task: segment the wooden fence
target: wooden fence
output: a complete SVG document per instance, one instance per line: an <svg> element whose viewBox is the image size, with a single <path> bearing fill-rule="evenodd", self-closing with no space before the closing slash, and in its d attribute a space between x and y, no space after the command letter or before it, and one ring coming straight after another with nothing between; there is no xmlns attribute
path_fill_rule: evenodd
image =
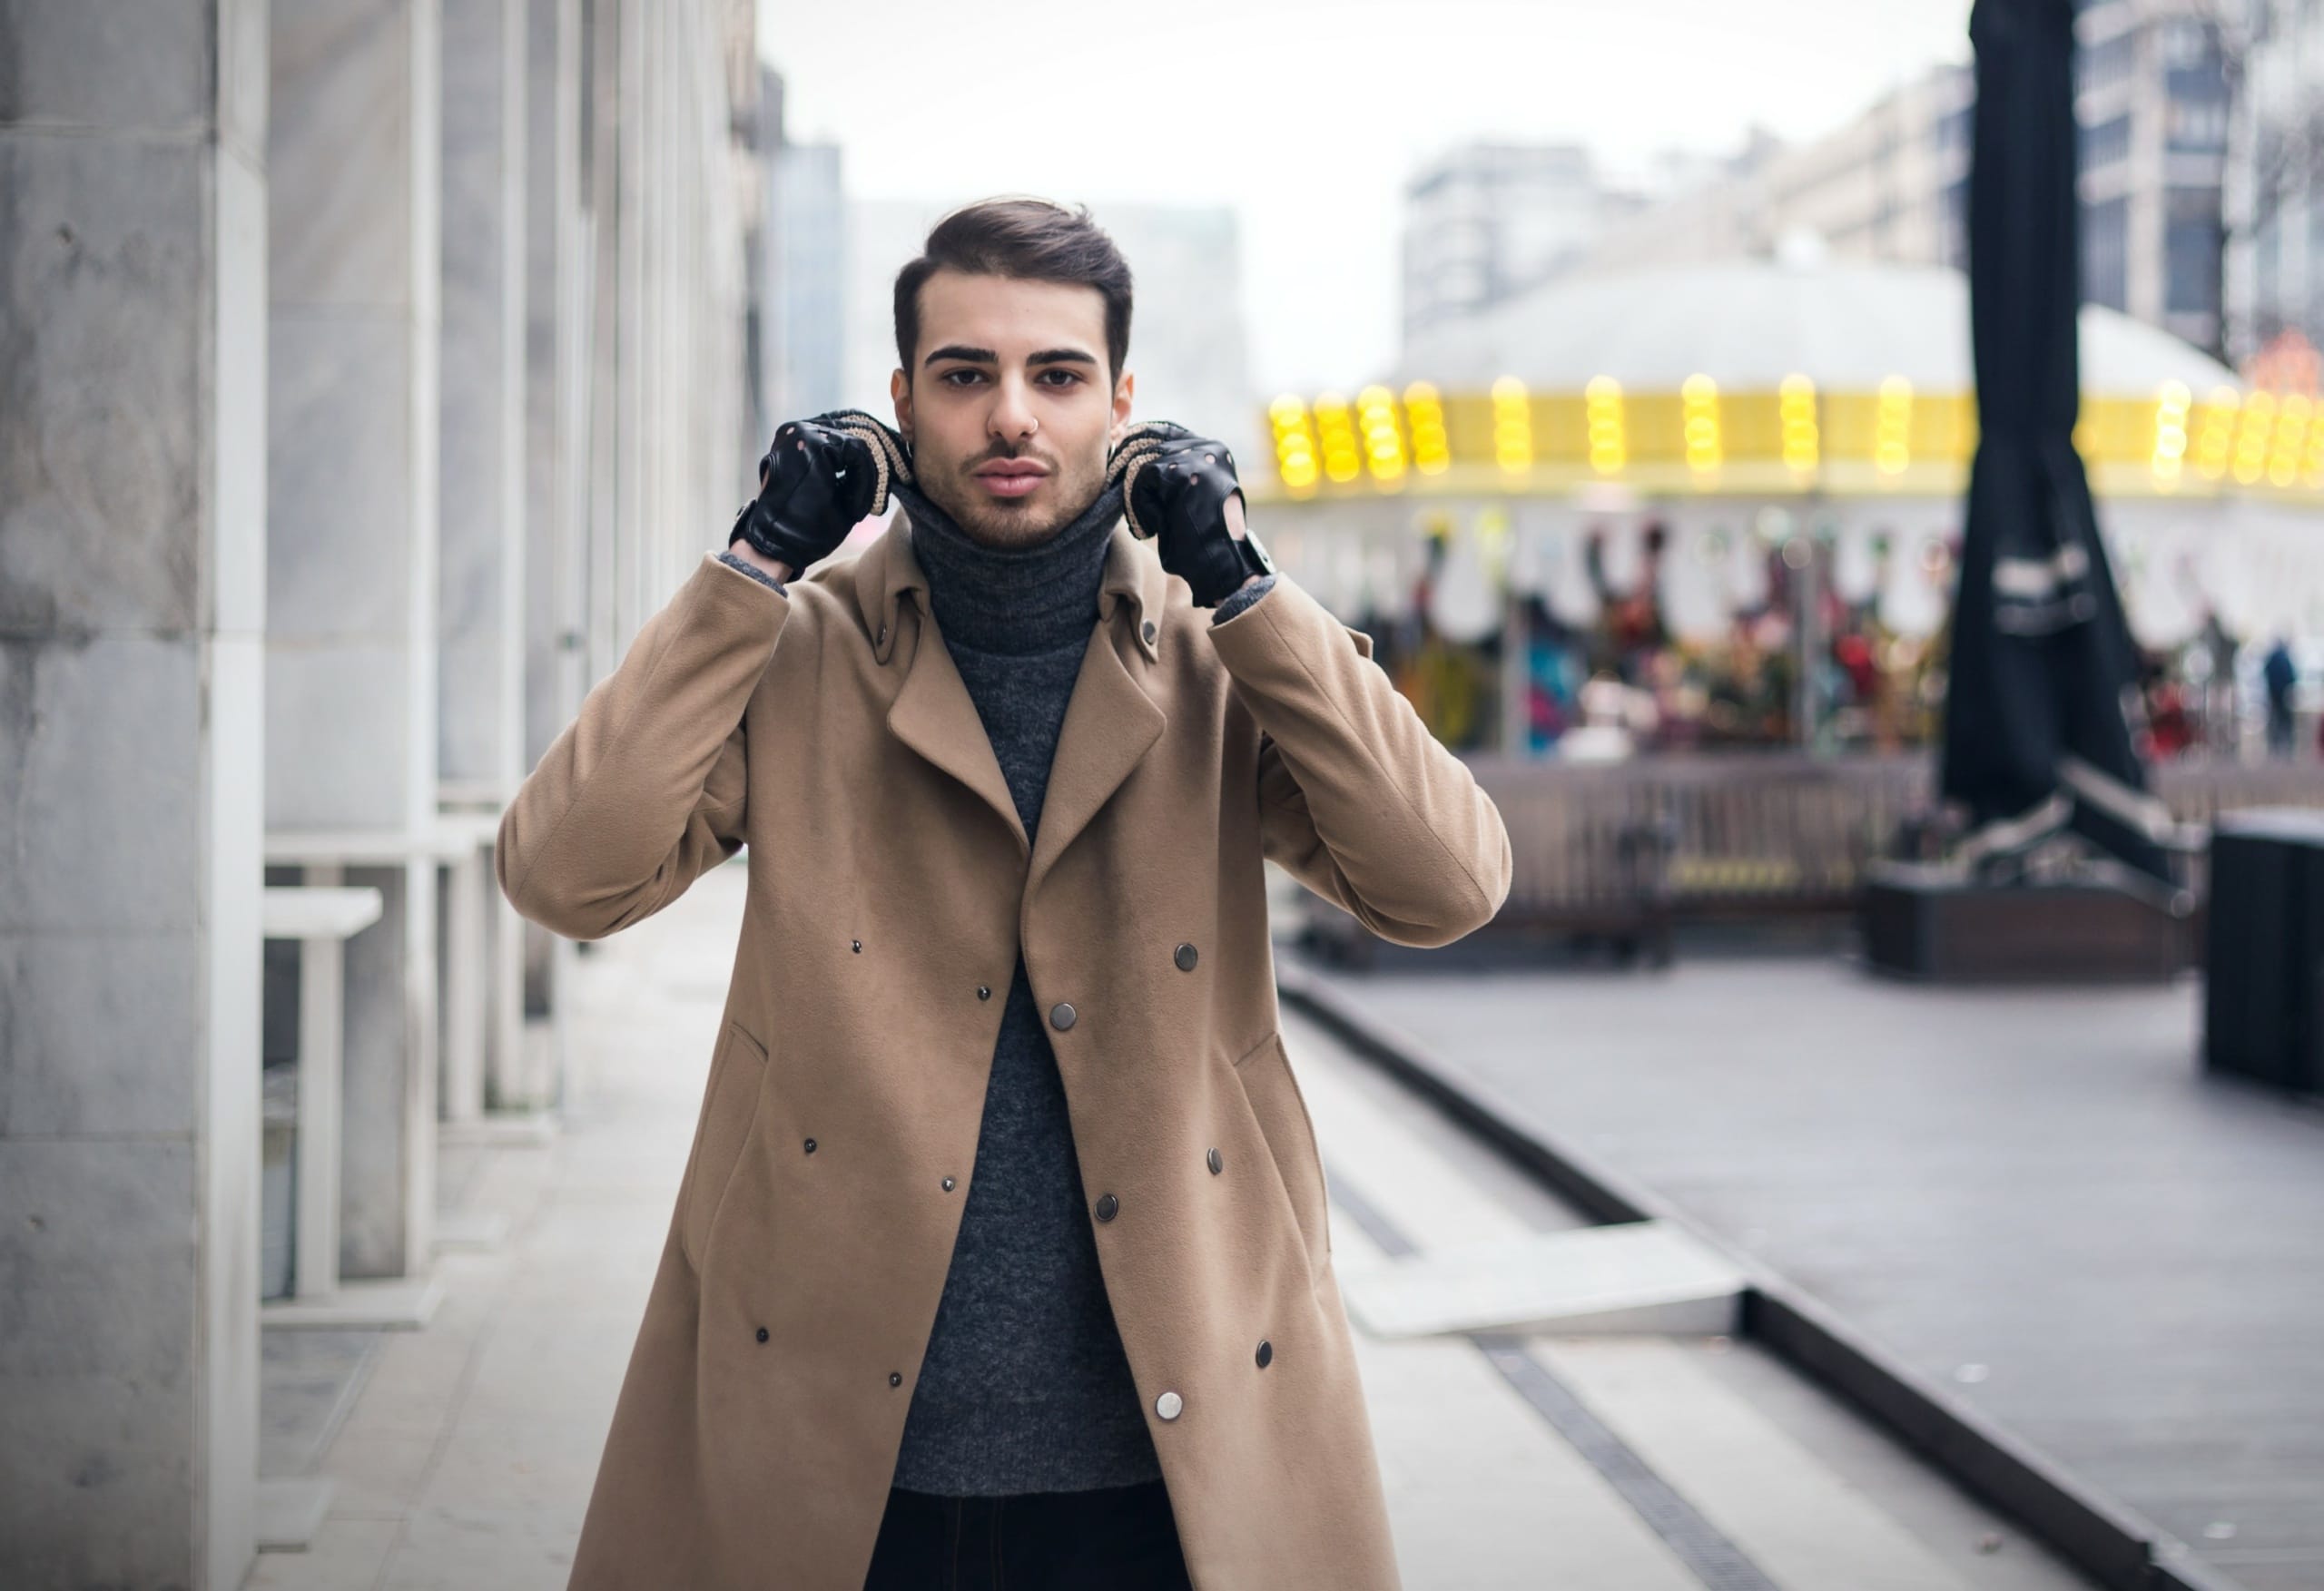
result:
<svg viewBox="0 0 2324 1591"><path fill-rule="evenodd" d="M1674 923L1709 918L1853 910L1866 862L1893 851L1900 831L1933 810L1936 771L1930 756L1821 758L1782 752L1651 757L1613 765L1478 758L1470 766L1499 808L1511 836L1515 869L1510 896L1493 928L1593 934L1666 953ZM2275 805L2324 807L2324 763L2241 764L2189 762L2158 770L2155 787L2182 822L2207 822L2220 811ZM1343 914L1319 905L1313 931L1329 948L1362 956L1368 937Z"/></svg>

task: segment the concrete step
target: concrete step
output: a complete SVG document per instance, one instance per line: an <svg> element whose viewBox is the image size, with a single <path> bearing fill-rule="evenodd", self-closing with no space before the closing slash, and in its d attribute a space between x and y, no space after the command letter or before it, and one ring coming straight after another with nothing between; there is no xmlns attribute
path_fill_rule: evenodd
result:
<svg viewBox="0 0 2324 1591"><path fill-rule="evenodd" d="M1377 1337L1388 1338L1483 1331L1553 1330L1561 1333L1620 1332L1710 1335L1733 1331L1745 1277L1730 1262L1679 1228L1651 1222L1493 1238L1364 1267L1340 1269L1342 1293L1352 1319Z"/></svg>

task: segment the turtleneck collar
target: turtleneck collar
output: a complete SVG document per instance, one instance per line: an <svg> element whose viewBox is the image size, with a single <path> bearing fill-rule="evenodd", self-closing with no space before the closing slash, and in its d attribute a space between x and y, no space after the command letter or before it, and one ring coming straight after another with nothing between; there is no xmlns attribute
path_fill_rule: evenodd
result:
<svg viewBox="0 0 2324 1591"><path fill-rule="evenodd" d="M1039 544L1020 548L993 549L976 541L913 485L898 481L892 491L909 516L911 552L927 577L931 606L945 641L984 653L1020 655L1053 651L1086 640L1096 624L1110 532L1123 513L1119 487L1105 489L1083 512Z"/></svg>

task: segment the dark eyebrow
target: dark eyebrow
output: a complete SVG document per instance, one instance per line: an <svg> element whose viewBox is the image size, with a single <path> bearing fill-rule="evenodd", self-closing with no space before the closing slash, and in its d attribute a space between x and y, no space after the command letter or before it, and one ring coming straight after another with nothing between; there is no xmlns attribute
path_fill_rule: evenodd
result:
<svg viewBox="0 0 2324 1591"><path fill-rule="evenodd" d="M922 361L925 366L946 358L978 364L996 365L1000 362L998 355L991 349L959 345L946 345L931 351ZM1073 362L1095 368L1098 362L1093 354L1073 348L1057 348L1039 351L1029 356L1026 362L1029 367Z"/></svg>
<svg viewBox="0 0 2324 1591"><path fill-rule="evenodd" d="M947 345L933 350L923 358L924 365L949 358L973 363L995 364L999 362L998 356L993 350L960 345Z"/></svg>

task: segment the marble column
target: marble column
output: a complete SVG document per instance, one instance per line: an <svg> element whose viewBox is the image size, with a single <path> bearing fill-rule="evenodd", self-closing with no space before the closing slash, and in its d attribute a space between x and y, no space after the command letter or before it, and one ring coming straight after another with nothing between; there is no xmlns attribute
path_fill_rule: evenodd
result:
<svg viewBox="0 0 2324 1591"><path fill-rule="evenodd" d="M589 683L585 666L586 532L588 320L587 231L583 201L585 36L581 0L527 0L526 206L526 582L524 768L528 771L576 712ZM562 1097L563 1012L556 988L574 953L571 943L527 923L523 944L528 1040L517 1065L493 1067L494 1098L511 1106L554 1105Z"/></svg>
<svg viewBox="0 0 2324 1591"><path fill-rule="evenodd" d="M266 393L266 14L241 0L147 0L130 21L113 6L0 5L0 1259L13 1303L0 1338L0 1572L13 1591L135 1584L232 1591L252 1558L257 1431L261 820Z"/></svg>
<svg viewBox="0 0 2324 1591"><path fill-rule="evenodd" d="M723 534L751 475L743 444L746 312L741 195L753 185L748 102L758 77L750 0L526 0L529 17L527 417L527 660L525 751L527 769L570 721L588 686L616 665L640 626ZM556 1024L556 970L573 948L537 933L527 958L527 1007L537 1024ZM543 1100L567 1096L549 1034L530 1046L545 1061L533 1076Z"/></svg>
<svg viewBox="0 0 2324 1591"><path fill-rule="evenodd" d="M524 758L527 486L526 473L527 31L527 0L442 0L442 74L438 778L445 805L497 811L532 763ZM521 921L497 889L485 893L481 967L449 967L447 977L480 978L481 1010L448 1013L459 1028L446 1038L443 1115L465 1122L487 1102L487 1075L506 1080L521 1069Z"/></svg>
<svg viewBox="0 0 2324 1591"><path fill-rule="evenodd" d="M438 8L436 0L271 0L270 359L266 819L269 833L344 837L353 854L386 859L347 869L346 882L379 886L388 899L383 922L351 943L346 980L347 1063L341 1272L347 1279L413 1275L425 1269L432 1233L437 1059L436 863L427 852L438 810Z"/></svg>

